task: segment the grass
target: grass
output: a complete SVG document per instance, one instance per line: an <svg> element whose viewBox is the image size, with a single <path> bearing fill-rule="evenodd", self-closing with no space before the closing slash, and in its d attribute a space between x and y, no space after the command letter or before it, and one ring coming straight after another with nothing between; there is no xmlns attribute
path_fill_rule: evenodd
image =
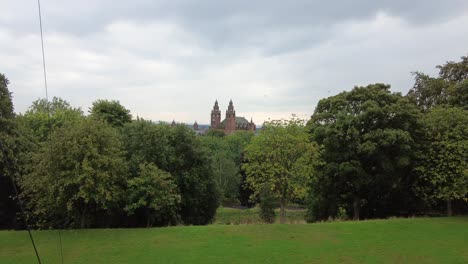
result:
<svg viewBox="0 0 468 264"><path fill-rule="evenodd" d="M239 209L223 207L218 208L214 223L217 224L262 224L263 222L259 216L259 208L257 207L252 208L248 209ZM305 223L304 216L306 210L286 210L286 222L292 224L301 223ZM279 209L275 210L276 215L276 219L275 223L279 223Z"/></svg>
<svg viewBox="0 0 468 264"><path fill-rule="evenodd" d="M282 225L274 224L186 226L148 229L105 229L71 230L61 231L63 245L64 263L254 263L468 263L468 217L455 217L451 218L425 218L378 220L355 222L338 222L311 224ZM0 231L0 263L35 263L33 251L25 231ZM60 263L60 257L57 231L35 231L34 234L43 263Z"/></svg>

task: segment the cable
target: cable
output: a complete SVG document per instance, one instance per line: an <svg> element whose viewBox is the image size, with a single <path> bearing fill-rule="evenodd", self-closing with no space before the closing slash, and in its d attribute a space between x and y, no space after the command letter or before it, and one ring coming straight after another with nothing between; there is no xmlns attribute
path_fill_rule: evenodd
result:
<svg viewBox="0 0 468 264"><path fill-rule="evenodd" d="M25 211L24 210L23 203L19 194L14 177L10 172L9 174L10 178L12 182L13 187L20 209L22 216L23 220L24 219L27 231L32 244L39 264L41 264L40 256L39 256L33 237L27 220ZM4 147L0 141L0 145L4 156L6 161L9 163L11 168L12 166L11 162L7 155L6 151Z"/></svg>
<svg viewBox="0 0 468 264"><path fill-rule="evenodd" d="M42 53L43 68L44 82L46 95L46 99L48 103L48 88L47 83L46 68L45 57L44 46L43 37L42 20L41 11L40 0L37 1L38 5L39 22L40 30L41 41Z"/></svg>
<svg viewBox="0 0 468 264"><path fill-rule="evenodd" d="M42 55L43 68L44 84L46 96L47 110L48 118L48 122L49 128L51 128L50 119L50 112L49 101L48 92L47 77L46 70L45 53L44 48L43 33L42 20L41 9L40 0L37 0L39 21L41 41ZM59 243L60 247L61 261L62 264L64 263L62 242L61 233L60 229L58 229Z"/></svg>

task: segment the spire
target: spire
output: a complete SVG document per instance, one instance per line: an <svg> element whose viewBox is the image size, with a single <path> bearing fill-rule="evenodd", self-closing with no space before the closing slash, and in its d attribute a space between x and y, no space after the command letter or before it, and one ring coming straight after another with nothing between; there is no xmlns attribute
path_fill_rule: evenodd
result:
<svg viewBox="0 0 468 264"><path fill-rule="evenodd" d="M249 122L253 123L253 120L251 116L251 121Z"/></svg>
<svg viewBox="0 0 468 264"><path fill-rule="evenodd" d="M234 106L233 105L232 98L229 103L228 110L229 111L234 111Z"/></svg>
<svg viewBox="0 0 468 264"><path fill-rule="evenodd" d="M215 103L213 109L213 110L218 111L219 109L218 102L216 98Z"/></svg>

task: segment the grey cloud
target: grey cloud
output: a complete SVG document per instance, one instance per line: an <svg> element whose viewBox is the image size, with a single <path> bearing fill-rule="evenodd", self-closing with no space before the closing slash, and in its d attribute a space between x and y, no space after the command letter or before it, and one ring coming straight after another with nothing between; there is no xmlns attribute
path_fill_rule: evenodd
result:
<svg viewBox="0 0 468 264"><path fill-rule="evenodd" d="M447 60L453 60L465 54L468 41L468 1L287 1L186 1L130 1L90 0L74 1L42 0L45 30L45 40L51 94L62 97L86 110L93 100L100 98L118 99L136 115L157 120L171 120L207 122L210 109L215 98L226 104L232 97L239 114L248 113L260 121L268 117L286 117L292 112L309 116L319 99L353 87L374 82L392 83L393 90L404 92L410 88L412 80L410 72L416 70L435 73L434 66ZM40 48L35 1L9 1L0 11L0 71L9 76L17 110L22 113L32 101L43 95L42 89Z"/></svg>

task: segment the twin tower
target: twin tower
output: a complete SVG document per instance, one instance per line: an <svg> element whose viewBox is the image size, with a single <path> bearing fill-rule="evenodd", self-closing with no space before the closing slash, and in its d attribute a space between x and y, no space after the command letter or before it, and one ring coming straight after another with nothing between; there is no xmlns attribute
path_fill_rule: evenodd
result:
<svg viewBox="0 0 468 264"><path fill-rule="evenodd" d="M228 108L226 111L225 119L221 122L221 112L219 109L218 101L216 100L213 108L211 112L211 129L224 130L225 134L230 134L237 130L256 131L256 126L254 122L253 124L252 117L250 122L243 117L236 117L236 112L235 112L232 100L230 100Z"/></svg>

